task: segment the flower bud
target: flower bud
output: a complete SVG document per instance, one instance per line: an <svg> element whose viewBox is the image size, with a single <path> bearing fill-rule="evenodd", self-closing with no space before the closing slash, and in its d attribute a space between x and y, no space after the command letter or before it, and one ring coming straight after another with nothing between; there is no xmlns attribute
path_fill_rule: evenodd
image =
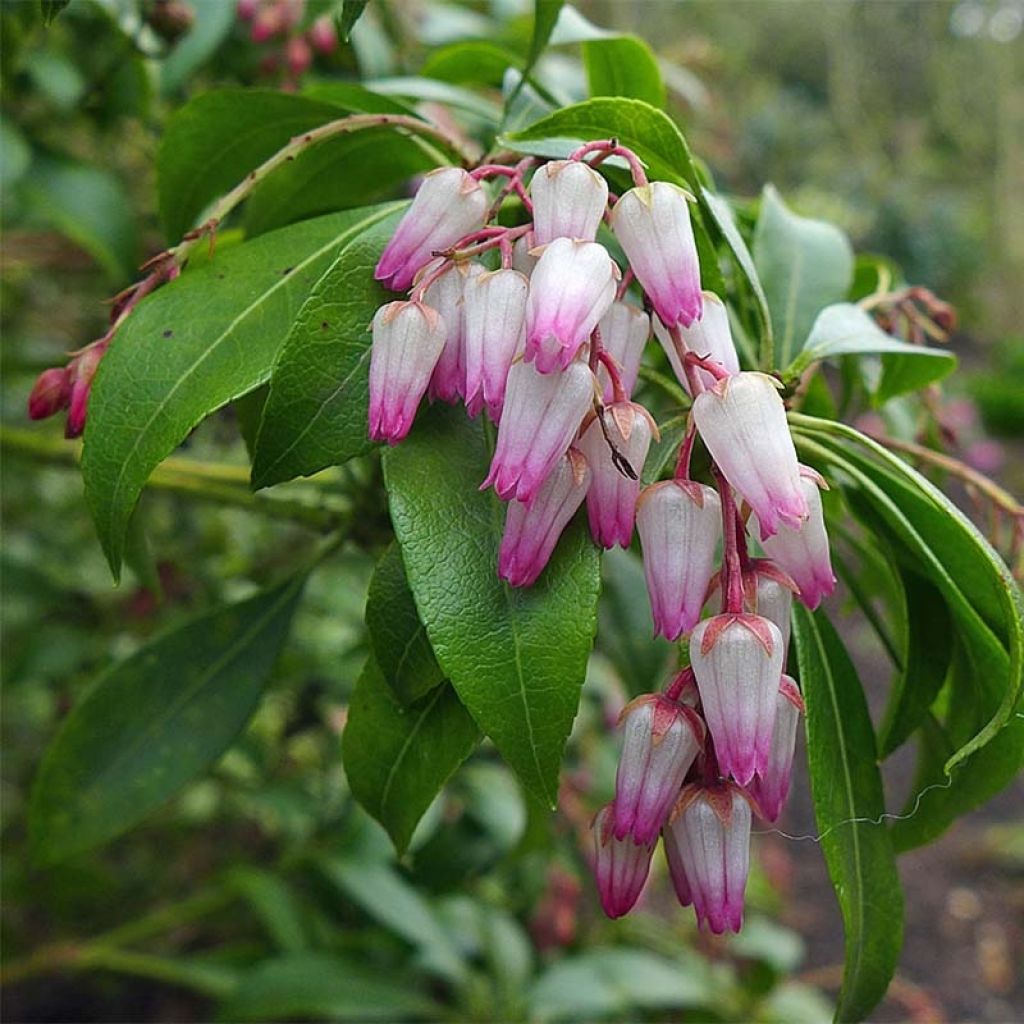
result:
<svg viewBox="0 0 1024 1024"><path fill-rule="evenodd" d="M308 70L312 63L313 57L312 49L306 39L300 36L294 36L288 40L286 47L286 61L289 71L294 78L299 78Z"/></svg>
<svg viewBox="0 0 1024 1024"><path fill-rule="evenodd" d="M783 524L774 535L762 538L761 542L766 552L795 582L799 590L799 599L811 610L816 609L822 599L833 592L836 580L831 567L829 543L825 525L818 481L824 482L817 474L800 466L799 485L806 502L809 514L805 520L794 528Z"/></svg>
<svg viewBox="0 0 1024 1024"><path fill-rule="evenodd" d="M770 562L763 560L757 560L753 563L755 579L755 588L749 611L769 620L777 626L781 634L783 651L788 651L791 628L791 612L795 583Z"/></svg>
<svg viewBox="0 0 1024 1024"><path fill-rule="evenodd" d="M776 710L775 704L785 655L780 630L766 618L746 614L723 614L703 621L694 629L690 642L691 665L695 674L707 725L711 732L721 773L733 776L740 785L747 785L756 772L766 771L770 755Z"/></svg>
<svg viewBox="0 0 1024 1024"><path fill-rule="evenodd" d="M677 840L675 831L667 821L662 831L662 841L671 882L679 903L684 907L690 906L693 902L693 895Z"/></svg>
<svg viewBox="0 0 1024 1024"><path fill-rule="evenodd" d="M579 444L593 470L593 480L587 495L588 518L592 535L597 542L608 549L617 544L628 549L632 538L641 474L655 427L644 407L632 403L616 403L604 408L604 430L599 416L595 417L583 434Z"/></svg>
<svg viewBox="0 0 1024 1024"><path fill-rule="evenodd" d="M488 475L480 489L493 485L502 500L514 498L527 505L531 504L548 475L573 441L594 397L594 378L588 367L578 361L559 373L541 374L530 364L518 361L509 371L505 401L499 425L495 452Z"/></svg>
<svg viewBox="0 0 1024 1024"><path fill-rule="evenodd" d="M323 55L329 55L337 49L338 43L337 33L331 15L322 15L314 21L309 30L308 37L310 42L316 51Z"/></svg>
<svg viewBox="0 0 1024 1024"><path fill-rule="evenodd" d="M524 275L514 269L502 269L492 272L485 272L466 284L463 302L463 316L465 339L465 395L468 409L473 416L486 404L492 419L498 422L503 405L508 374L514 357L520 352L524 340L526 306L529 283Z"/></svg>
<svg viewBox="0 0 1024 1024"><path fill-rule="evenodd" d="M648 875L655 842L639 846L631 839L617 840L613 834L613 809L610 804L599 812L591 826L594 836L594 869L602 907L610 918L622 917L634 906L642 891Z"/></svg>
<svg viewBox="0 0 1024 1024"><path fill-rule="evenodd" d="M255 15L259 7L259 0L238 0L236 11L239 19L243 21L251 21Z"/></svg>
<svg viewBox="0 0 1024 1024"><path fill-rule="evenodd" d="M651 331L650 318L643 310L618 300L599 321L602 348L614 358L620 368L620 377L627 396L631 394L637 380L642 353ZM602 384L604 401L609 404L614 398L612 383L606 368L602 365L597 372L598 380Z"/></svg>
<svg viewBox="0 0 1024 1024"><path fill-rule="evenodd" d="M530 506L514 500L508 503L504 531L499 552L498 576L518 587L533 585L548 562L561 534L582 503L591 480L591 472L586 458L573 447L558 461Z"/></svg>
<svg viewBox="0 0 1024 1024"><path fill-rule="evenodd" d="M727 309L722 301L713 292L703 291L703 311L700 317L689 326L680 328L682 338L688 351L719 363L730 374L736 374L740 372L738 355L732 338ZM668 330L657 316L654 321L654 331L666 354L677 378L687 394L691 394L689 380L682 361ZM715 377L708 370L698 367L694 370L706 389L715 385Z"/></svg>
<svg viewBox="0 0 1024 1024"><path fill-rule="evenodd" d="M659 694L648 694L635 699L623 711L619 721L625 731L616 780L616 793L613 807L615 839L623 839L630 835L637 844L655 843L671 807L677 798L685 776L704 742L705 730L701 720L694 710Z"/></svg>
<svg viewBox="0 0 1024 1024"><path fill-rule="evenodd" d="M84 431L91 388L98 366L106 350L108 342L93 343L83 350L70 364L67 372L71 384L68 402L68 414L65 430L65 437L70 439L79 437Z"/></svg>
<svg viewBox="0 0 1024 1024"><path fill-rule="evenodd" d="M67 407L71 396L71 380L66 367L48 368L40 374L35 383L28 399L28 414L33 421L47 418Z"/></svg>
<svg viewBox="0 0 1024 1024"><path fill-rule="evenodd" d="M392 238L384 250L375 270L375 278L391 290L403 291L409 288L417 272L430 261L435 250L444 250L454 245L465 236L482 227L488 206L488 199L483 189L466 171L452 166L433 170L425 176L411 205L402 218Z"/></svg>
<svg viewBox="0 0 1024 1024"><path fill-rule="evenodd" d="M761 813L770 822L776 821L789 794L799 715L804 711L804 703L794 680L783 674L776 701L776 719L770 755L766 769L752 780L747 788L755 800Z"/></svg>
<svg viewBox="0 0 1024 1024"><path fill-rule="evenodd" d="M534 361L538 370L546 374L568 366L614 301L618 269L602 245L559 237L545 248L531 276L527 312L526 361Z"/></svg>
<svg viewBox="0 0 1024 1024"><path fill-rule="evenodd" d="M606 208L609 188L603 177L582 161L562 160L547 163L536 171L531 182L530 190L533 203L533 216L535 245L544 245L562 237L593 242Z"/></svg>
<svg viewBox="0 0 1024 1024"><path fill-rule="evenodd" d="M374 316L369 383L369 434L372 440L382 440L394 445L407 435L445 342L446 328L443 318L434 308L418 302L397 301L382 306Z"/></svg>
<svg viewBox="0 0 1024 1024"><path fill-rule="evenodd" d="M685 191L667 182L654 182L629 190L617 201L611 214L611 226L625 253L636 277L648 296L655 311L666 326L689 325L701 315L702 303L699 261L688 207L689 197Z"/></svg>
<svg viewBox="0 0 1024 1024"><path fill-rule="evenodd" d="M807 502L801 486L799 468L777 382L769 376L756 372L742 372L718 382L695 398L692 412L697 428L713 458L730 484L743 496L758 518L762 540L775 534L781 522L797 528L808 515Z"/></svg>
<svg viewBox="0 0 1024 1024"><path fill-rule="evenodd" d="M749 869L749 849L752 818L750 806L737 786L726 783L709 787L692 785L685 788L666 829L666 850L671 868L673 857L681 868L679 875L685 886L682 894L674 871L672 875L681 903L684 896L691 897L700 927L708 927L714 934L723 934L728 928L737 933L742 926L744 893Z"/></svg>
<svg viewBox="0 0 1024 1024"><path fill-rule="evenodd" d="M484 272L482 264L459 262L452 264L425 289L423 299L426 304L440 313L446 328L445 343L430 380L428 392L430 398L452 403L456 402L465 392L465 343L464 292L467 281ZM441 262L435 261L424 267L424 274L430 274Z"/></svg>
<svg viewBox="0 0 1024 1024"><path fill-rule="evenodd" d="M672 641L693 628L700 619L709 583L712 576L717 545L721 537L721 503L716 490L696 482L673 480L652 485L643 491L637 504L637 525L642 545L644 569L656 635L660 634Z"/></svg>

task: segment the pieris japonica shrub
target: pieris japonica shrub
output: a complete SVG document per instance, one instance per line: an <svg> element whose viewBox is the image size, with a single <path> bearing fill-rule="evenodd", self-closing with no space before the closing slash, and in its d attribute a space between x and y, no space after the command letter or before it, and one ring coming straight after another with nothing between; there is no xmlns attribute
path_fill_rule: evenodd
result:
<svg viewBox="0 0 1024 1024"><path fill-rule="evenodd" d="M660 848L677 899L711 933L741 930L752 832L772 826L785 809L799 734L804 734L820 842L847 929L847 970L837 1014L862 1018L884 994L899 955L902 913L896 856L933 838L1016 775L1023 745L1021 596L999 552L914 464L960 473L959 463L925 446L858 432L841 412L916 401L956 367L947 349L919 342L917 325L938 337L950 314L929 292L854 273L854 254L838 227L796 215L769 185L755 205L726 198L681 132L614 48L627 93L558 106L532 73L560 4L540 4L527 66L510 69L492 119L459 107L422 107L354 85L312 96L276 94L270 115L257 94L209 91L170 120L158 161L161 208L172 241L115 300L107 332L40 377L27 402L33 419L65 413L68 438L82 436L85 494L113 575L119 576L136 504L149 479L202 419L233 402L246 436L257 492L351 463L359 482L330 506L295 502L325 540L304 566L218 626L219 656L175 693L139 695L128 686L163 641L108 674L71 717L42 765L32 826L42 856L55 859L120 833L218 757L253 710L308 575L342 543L379 551L390 578L369 592L369 659L352 702L342 745L351 790L403 851L426 808L481 741L493 743L540 806L557 807L562 762L595 637L603 552L619 546L642 561L649 633L673 644L674 658L630 696L614 727L620 751L613 793L594 791L588 855L602 909L619 918L636 905ZM107 806L91 782L119 745L138 742L133 715L96 730L109 708L138 700L162 705L167 767L152 778L125 778ZM838 576L893 659L889 706L876 726L843 638ZM906 809L886 802L878 763L908 742L917 743L918 778ZM395 546L360 529L383 489ZM203 742L175 750L174 719L206 726ZM260 671L239 671L238 652L256 647ZM258 32L272 5L245 7ZM258 126L260 146L227 146ZM213 679L243 698L222 702ZM407 198L368 205L389 191Z"/></svg>

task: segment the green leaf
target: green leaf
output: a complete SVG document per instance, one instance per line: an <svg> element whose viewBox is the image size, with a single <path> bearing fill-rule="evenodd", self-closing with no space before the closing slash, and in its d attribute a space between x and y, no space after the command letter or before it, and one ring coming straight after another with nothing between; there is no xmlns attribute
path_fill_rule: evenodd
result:
<svg viewBox="0 0 1024 1024"><path fill-rule="evenodd" d="M547 45L554 30L565 0L534 0L534 17L533 28L525 65L518 83L506 101L506 110L510 106L529 77Z"/></svg>
<svg viewBox="0 0 1024 1024"><path fill-rule="evenodd" d="M100 538L115 578L119 575L125 532L130 514L150 473L206 415L264 382L287 332L307 294L341 248L390 214L394 207L379 207L341 213L290 227L228 250L203 267L185 273L140 304L125 323L101 363L91 393L82 466L87 498Z"/></svg>
<svg viewBox="0 0 1024 1024"><path fill-rule="evenodd" d="M377 564L369 586L365 619L371 647L381 674L401 704L408 704L421 698L444 680L444 675L437 662L416 608L414 599L408 584L400 550L396 543L388 548Z"/></svg>
<svg viewBox="0 0 1024 1024"><path fill-rule="evenodd" d="M903 898L890 837L882 819L885 809L874 735L861 683L840 638L823 612L813 615L800 605L795 606L793 628L801 686L807 709L806 728L810 781L821 845L843 917L845 936L845 969L836 1010L837 1021L862 1020L884 996L898 961L903 931Z"/></svg>
<svg viewBox="0 0 1024 1024"><path fill-rule="evenodd" d="M449 685L437 686L416 702L404 706L396 700L374 659L370 659L361 675L352 698L343 743L344 765L353 795L368 812L385 827L400 854L405 852L418 822L447 781L478 744L480 737L478 728Z"/></svg>
<svg viewBox="0 0 1024 1024"><path fill-rule="evenodd" d="M275 945L283 952L297 952L306 948L308 943L304 921L304 909L285 880L278 875L263 869L252 867L240 867L233 870L229 877L230 884L251 906Z"/></svg>
<svg viewBox="0 0 1024 1024"><path fill-rule="evenodd" d="M21 130L11 118L0 113L0 189L9 190L28 172L32 156L30 146Z"/></svg>
<svg viewBox="0 0 1024 1024"><path fill-rule="evenodd" d="M40 7L44 26L49 26L56 18L69 4L71 0L40 0Z"/></svg>
<svg viewBox="0 0 1024 1024"><path fill-rule="evenodd" d="M255 709L286 635L306 577L300 575L247 600L212 611L158 638L103 675L66 720L43 760L31 797L30 830L33 851L42 863L52 863L100 844L129 829L212 764L228 748Z"/></svg>
<svg viewBox="0 0 1024 1024"><path fill-rule="evenodd" d="M879 739L880 757L887 757L907 740L923 721L943 684L952 658L954 635L950 614L942 593L928 581L911 572L900 571L904 596L906 630L901 661L903 666L892 688Z"/></svg>
<svg viewBox="0 0 1024 1024"><path fill-rule="evenodd" d="M458 85L480 85L495 88L501 88L508 67L519 68L522 62L518 55L502 46L485 40L465 40L441 47L429 53L419 71L423 77Z"/></svg>
<svg viewBox="0 0 1024 1024"><path fill-rule="evenodd" d="M584 42L582 48L590 96L628 97L642 100L658 108L664 108L666 101L666 90L655 55L643 40L633 35L624 35L618 37Z"/></svg>
<svg viewBox="0 0 1024 1024"><path fill-rule="evenodd" d="M644 486L657 482L671 462L678 456L679 447L685 436L688 418L688 414L681 414L659 425L660 439L652 442L642 473L642 482Z"/></svg>
<svg viewBox="0 0 1024 1024"><path fill-rule="evenodd" d="M137 242L130 204L119 180L109 172L93 166L43 158L35 161L20 185L29 213L36 219L51 225L84 249L97 261L114 283L130 278L136 263Z"/></svg>
<svg viewBox="0 0 1024 1024"><path fill-rule="evenodd" d="M787 366L804 345L818 314L825 306L844 300L853 280L853 252L846 235L832 224L795 215L785 204L773 186L765 186L754 237L753 255L770 311L775 345L775 365Z"/></svg>
<svg viewBox="0 0 1024 1024"><path fill-rule="evenodd" d="M378 1020L435 1019L437 1006L426 996L417 991L411 979L399 976L392 970L378 970L323 952L301 952L263 961L241 976L236 991L220 1008L219 1019L229 1021L274 1021L304 1019L356 1021Z"/></svg>
<svg viewBox="0 0 1024 1024"><path fill-rule="evenodd" d="M371 321L377 308L390 296L373 278L373 269L405 207L392 205L360 212L359 230L348 232L335 251L337 255L296 315L271 373L270 391L257 437L252 476L254 487L263 487L342 463L373 448L368 436L368 383Z"/></svg>
<svg viewBox="0 0 1024 1024"><path fill-rule="evenodd" d="M204 2L193 6L194 21L185 36L177 41L159 67L160 92L165 96L169 96L181 89L192 75L211 59L236 22L236 7L230 3Z"/></svg>
<svg viewBox="0 0 1024 1024"><path fill-rule="evenodd" d="M882 355L882 374L874 397L881 403L898 394L917 390L948 375L956 366L957 360L951 353L938 349L906 343L893 338L881 330L870 316L858 306L848 303L838 303L826 307L817 315L804 347L784 372L785 377L798 378L814 361L845 355Z"/></svg>
<svg viewBox="0 0 1024 1024"><path fill-rule="evenodd" d="M367 87L375 93L385 97L401 97L416 101L435 102L445 104L472 116L489 125L495 125L501 116L501 108L491 100L470 89L442 81L420 76L397 76L399 77L378 78L367 82Z"/></svg>
<svg viewBox="0 0 1024 1024"><path fill-rule="evenodd" d="M343 42L348 42L353 28L368 4L369 0L343 0L340 14L337 18L338 33Z"/></svg>
<svg viewBox="0 0 1024 1024"><path fill-rule="evenodd" d="M166 124L157 158L160 215L169 240L175 241L198 222L205 208L297 135L352 113L405 113L407 109L357 86L348 86L344 93L334 92L331 100L317 99L273 90L232 88L203 92L177 111ZM351 144L346 136L318 144L325 148L341 145L342 150Z"/></svg>
<svg viewBox="0 0 1024 1024"><path fill-rule="evenodd" d="M481 423L467 421L461 412L435 406L419 423L408 439L384 455L384 470L396 535L400 543L408 578L438 661L472 715L532 793L554 807L563 748L577 710L581 685L594 636L599 579L597 552L579 523L567 530L542 578L531 588L512 588L497 578L497 555L503 529L504 505L491 493L478 491L491 459Z"/></svg>
<svg viewBox="0 0 1024 1024"><path fill-rule="evenodd" d="M387 863L353 858L330 857L320 860L320 868L329 881L388 930L400 936L416 948L423 968L449 981L458 982L465 978L466 966L453 944L436 911L424 896Z"/></svg>

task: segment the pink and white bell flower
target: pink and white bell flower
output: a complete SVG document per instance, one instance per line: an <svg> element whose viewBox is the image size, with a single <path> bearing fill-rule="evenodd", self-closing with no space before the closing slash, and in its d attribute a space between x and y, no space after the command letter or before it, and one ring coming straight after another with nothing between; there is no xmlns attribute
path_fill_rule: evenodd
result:
<svg viewBox="0 0 1024 1024"><path fill-rule="evenodd" d="M613 832L613 809L611 804L599 811L591 826L594 837L594 870L602 907L609 918L618 918L629 912L638 900L647 878L656 841L645 845L638 845L630 838L620 840L615 838Z"/></svg>
<svg viewBox="0 0 1024 1024"><path fill-rule="evenodd" d="M421 302L396 301L382 306L375 314L372 325L372 343L369 376L369 436L374 440L380 440L394 446L407 435L412 425L418 407L444 346L447 329L443 318L435 309Z"/></svg>
<svg viewBox="0 0 1024 1024"><path fill-rule="evenodd" d="M546 163L536 171L531 181L530 190L533 206L533 228L536 246L544 245L562 237L590 241L594 241L606 208L608 197L608 187L604 178L582 161L560 160Z"/></svg>
<svg viewBox="0 0 1024 1024"><path fill-rule="evenodd" d="M738 933L742 925L744 896L749 869L749 854L752 813L747 798L737 786L726 782L708 787L692 784L685 787L666 827L666 853L680 865L680 880L686 882L683 894L676 883L677 895L690 896L701 928L706 927L716 935L729 930Z"/></svg>
<svg viewBox="0 0 1024 1024"><path fill-rule="evenodd" d="M463 312L465 364L465 397L468 410L473 417L486 405L492 419L498 422L504 400L507 378L514 358L521 350L524 338L526 305L529 286L526 276L511 268L482 273L467 283L464 289Z"/></svg>
<svg viewBox="0 0 1024 1024"><path fill-rule="evenodd" d="M754 778L747 788L765 819L771 822L776 821L789 794L797 731L800 716L805 710L803 700L794 680L789 675L783 675L776 700L777 709L775 726L769 762L765 770Z"/></svg>
<svg viewBox="0 0 1024 1024"><path fill-rule="evenodd" d="M499 551L498 575L514 587L532 586L546 566L563 531L584 500L591 478L591 472L585 456L572 447L557 463L541 487L530 507L516 500L508 502L504 531Z"/></svg>
<svg viewBox="0 0 1024 1024"><path fill-rule="evenodd" d="M619 760L613 806L615 839L623 839L629 836L640 845L655 842L671 808L678 797L685 776L704 743L705 729L702 721L694 710L662 694L646 694L635 699L622 711L619 721L624 731L623 745Z"/></svg>
<svg viewBox="0 0 1024 1024"><path fill-rule="evenodd" d="M793 596L799 590L794 581L773 563L763 559L757 559L752 562L752 571L755 580L753 600L744 603L750 611L773 622L779 629L782 639L783 652L788 651L791 629L791 616Z"/></svg>
<svg viewBox="0 0 1024 1024"><path fill-rule="evenodd" d="M795 582L798 588L800 601L813 611L823 599L834 591L836 580L831 566L829 541L824 521L820 490L828 487L821 476L807 467L799 466L799 485L808 509L808 517L794 527L784 524L773 535L760 539L765 551Z"/></svg>
<svg viewBox="0 0 1024 1024"><path fill-rule="evenodd" d="M674 830L667 820L663 828L661 837L670 879L679 904L684 907L692 905L693 901L693 895Z"/></svg>
<svg viewBox="0 0 1024 1024"><path fill-rule="evenodd" d="M764 617L741 613L725 613L702 621L693 631L689 646L691 662L702 701L704 716L713 739L719 767L723 775L730 775L741 785L747 785L756 773L766 771L769 762L776 711L776 701L785 653L779 628Z"/></svg>
<svg viewBox="0 0 1024 1024"><path fill-rule="evenodd" d="M757 372L745 371L718 381L694 399L692 413L696 426L710 453L729 483L741 494L757 516L762 541L776 533L783 523L797 529L809 514L808 505L778 383L773 377Z"/></svg>
<svg viewBox="0 0 1024 1024"><path fill-rule="evenodd" d="M466 236L482 228L489 204L487 194L466 170L445 166L425 175L411 205L401 219L394 234L382 253L375 270L374 278L391 290L404 291L410 287L416 275L433 257L434 252L449 248Z"/></svg>
<svg viewBox="0 0 1024 1024"><path fill-rule="evenodd" d="M531 275L526 320L526 360L534 362L540 372L545 374L567 368L614 301L619 271L604 247L594 242L580 241L562 237L556 239L545 247Z"/></svg>
<svg viewBox="0 0 1024 1024"><path fill-rule="evenodd" d="M499 425L495 451L488 475L480 489L493 485L502 500L515 499L527 505L532 503L549 474L575 438L582 420L591 407L594 396L594 376L586 365L578 360L559 373L542 374L531 364L520 361L513 364L509 372L504 405Z"/></svg>
<svg viewBox="0 0 1024 1024"><path fill-rule="evenodd" d="M620 379L627 396L631 395L637 381L642 354L651 331L650 318L647 313L637 307L621 301L615 301L598 324L603 349L615 360L620 369ZM603 400L607 403L612 402L614 389L606 368L602 365L598 368L597 375L603 390Z"/></svg>
<svg viewBox="0 0 1024 1024"><path fill-rule="evenodd" d="M511 268L517 270L529 279L539 259L539 255L536 251L536 244L534 240L534 233L531 229L517 238L513 244L511 258Z"/></svg>
<svg viewBox="0 0 1024 1024"><path fill-rule="evenodd" d="M688 327L680 327L679 331L686 350L719 363L726 373L732 375L740 373L739 358L733 341L726 307L720 298L711 291L703 291L703 313ZM690 382L680 354L668 330L658 317L654 317L654 332L667 356L677 379L687 394L691 394ZM695 372L705 389L714 386L716 378L711 372L696 366Z"/></svg>
<svg viewBox="0 0 1024 1024"><path fill-rule="evenodd" d="M636 277L648 296L655 311L668 328L680 324L687 326L700 317L703 305L698 255L688 205L692 198L682 189L665 181L636 186L622 195L612 209L611 226L626 255Z"/></svg>
<svg viewBox="0 0 1024 1024"><path fill-rule="evenodd" d="M721 502L715 489L693 481L669 480L650 485L640 494L637 505L636 519L642 547L644 569L656 635L660 634L672 641L692 629L699 621L714 568L716 551L721 537Z"/></svg>
<svg viewBox="0 0 1024 1024"><path fill-rule="evenodd" d="M593 479L587 494L587 511L592 537L604 547L609 548L618 545L627 549L632 541L637 500L640 489L640 477L653 435L657 435L657 428L649 414L642 406L629 402L619 402L605 407L603 429L600 416L595 416L578 442L593 471Z"/></svg>
<svg viewBox="0 0 1024 1024"><path fill-rule="evenodd" d="M431 399L453 403L463 396L465 389L465 357L463 299L465 286L468 281L486 270L481 264L462 262L450 264L424 291L423 302L440 313L446 324L445 344L428 386L428 394ZM441 267L442 261L436 260L427 265L422 274L428 275Z"/></svg>

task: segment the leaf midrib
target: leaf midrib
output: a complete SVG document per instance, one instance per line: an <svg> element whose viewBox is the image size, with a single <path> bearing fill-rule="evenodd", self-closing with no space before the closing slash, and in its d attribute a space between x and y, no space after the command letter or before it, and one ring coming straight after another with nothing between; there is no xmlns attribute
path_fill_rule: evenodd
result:
<svg viewBox="0 0 1024 1024"><path fill-rule="evenodd" d="M381 792L380 805L381 817L385 816L386 807L391 794L391 789L399 769L413 741L444 692L444 686L438 686L426 707L424 707L402 745L390 768Z"/></svg>

